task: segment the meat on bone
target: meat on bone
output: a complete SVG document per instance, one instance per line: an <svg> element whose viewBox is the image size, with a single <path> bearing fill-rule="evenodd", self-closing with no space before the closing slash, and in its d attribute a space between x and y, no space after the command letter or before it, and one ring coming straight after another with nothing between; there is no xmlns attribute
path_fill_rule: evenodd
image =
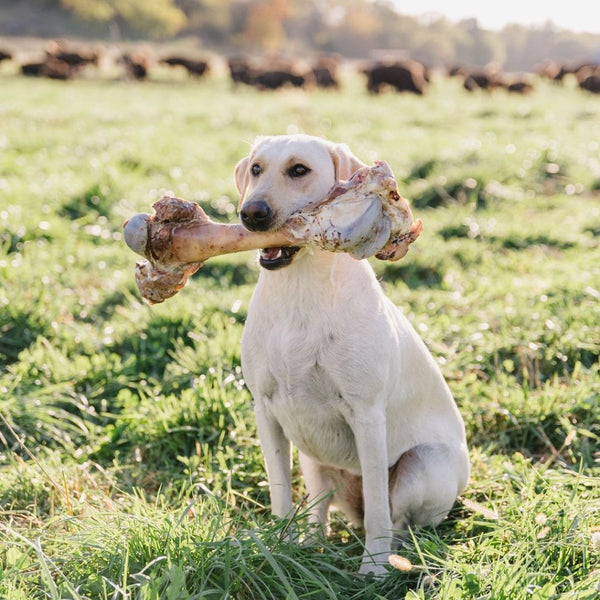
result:
<svg viewBox="0 0 600 600"><path fill-rule="evenodd" d="M358 259L374 256L383 260L397 260L403 257L422 231L422 220L414 221L408 203L398 192L392 171L386 161L377 161L373 166L359 168L348 181L337 183L325 199L310 204L293 214L279 230L263 232L251 232L239 224L223 224L212 221L198 204L171 197L164 197L153 205L155 215L137 214L124 223L124 237L128 246L146 259L136 264L136 281L142 297L152 304L161 302L177 293L206 260L214 256L261 248L289 246L310 246L334 252L347 252Z"/></svg>

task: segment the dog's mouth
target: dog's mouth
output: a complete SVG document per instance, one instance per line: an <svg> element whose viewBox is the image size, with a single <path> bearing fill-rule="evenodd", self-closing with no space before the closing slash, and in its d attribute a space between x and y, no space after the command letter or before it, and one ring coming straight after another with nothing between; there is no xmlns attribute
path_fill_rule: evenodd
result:
<svg viewBox="0 0 600 600"><path fill-rule="evenodd" d="M259 264L266 269L271 270L275 270L289 265L292 261L296 253L302 248L299 247L292 246L288 247L282 247L264 248L260 250L259 260Z"/></svg>

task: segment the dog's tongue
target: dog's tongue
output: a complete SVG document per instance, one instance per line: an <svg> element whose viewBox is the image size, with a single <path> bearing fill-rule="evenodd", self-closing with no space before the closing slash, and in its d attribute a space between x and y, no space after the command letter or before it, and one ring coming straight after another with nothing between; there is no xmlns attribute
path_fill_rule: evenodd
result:
<svg viewBox="0 0 600 600"><path fill-rule="evenodd" d="M261 249L261 255L264 259L269 260L274 260L278 258L281 254L282 249L278 247L275 247L271 248Z"/></svg>

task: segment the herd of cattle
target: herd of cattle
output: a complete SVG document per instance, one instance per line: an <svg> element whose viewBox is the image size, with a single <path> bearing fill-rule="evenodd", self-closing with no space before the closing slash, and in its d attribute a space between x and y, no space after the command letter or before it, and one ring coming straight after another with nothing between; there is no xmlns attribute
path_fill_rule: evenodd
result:
<svg viewBox="0 0 600 600"><path fill-rule="evenodd" d="M594 63L582 63L570 66L551 61L546 61L538 70L539 75L557 82L562 82L567 75L574 76L580 88L595 93L600 93L600 64Z"/></svg>
<svg viewBox="0 0 600 600"><path fill-rule="evenodd" d="M261 90L273 90L286 87L293 87L306 89L316 87L337 89L341 87L339 73L342 62L338 57L324 56L317 58L309 64L272 57L258 59L245 56L238 56L227 59L227 67L233 84L252 86ZM446 75L461 78L463 87L466 91L505 89L510 92L525 94L534 91L536 75L561 83L567 75L572 75L581 89L600 94L600 64L588 63L571 66L548 61L539 67L536 74L514 75L508 74L491 65L482 69L467 68L463 66L448 69ZM356 67L366 78L366 89L373 94L378 94L387 88L421 95L426 92L432 78L432 70L418 61L385 59L371 62ZM69 46L63 43L50 42L40 60L19 63L20 72L24 75L64 80L75 78L91 65L98 68L103 57L99 50ZM157 66L183 68L190 77L199 78L207 76L211 71L211 62L179 55L155 58L144 52L118 53L112 57L114 63L120 66L124 77L139 80L148 78L151 70ZM0 49L0 60L17 60L10 51Z"/></svg>

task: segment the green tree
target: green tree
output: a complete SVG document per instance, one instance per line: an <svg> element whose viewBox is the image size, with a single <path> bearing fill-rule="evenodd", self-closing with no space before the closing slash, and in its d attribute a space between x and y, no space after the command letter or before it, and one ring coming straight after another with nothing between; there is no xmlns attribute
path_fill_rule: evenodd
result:
<svg viewBox="0 0 600 600"><path fill-rule="evenodd" d="M205 45L216 47L229 44L234 34L234 26L232 16L232 3L228 0L176 0L176 5L186 14L187 22L182 34L186 36L197 36Z"/></svg>
<svg viewBox="0 0 600 600"><path fill-rule="evenodd" d="M411 40L411 57L430 66L445 67L455 62L455 45L452 35L453 27L450 22L442 18L434 21L426 27L421 27L413 28Z"/></svg>
<svg viewBox="0 0 600 600"><path fill-rule="evenodd" d="M273 50L280 49L286 41L286 36L284 28L284 23L290 14L290 8L287 0L264 0L251 5L248 12L243 35L244 39L252 46L266 50Z"/></svg>
<svg viewBox="0 0 600 600"><path fill-rule="evenodd" d="M481 29L476 19L465 19L459 23L458 28L463 30L464 36L456 44L456 58L459 63L470 65L484 65L493 62L503 65L505 58L505 49L501 44L497 34L490 31Z"/></svg>
<svg viewBox="0 0 600 600"><path fill-rule="evenodd" d="M160 36L173 34L180 30L186 23L186 15L174 4L174 0L61 0L61 5L66 9L72 12L77 16L84 19L127 26L152 36Z"/></svg>

